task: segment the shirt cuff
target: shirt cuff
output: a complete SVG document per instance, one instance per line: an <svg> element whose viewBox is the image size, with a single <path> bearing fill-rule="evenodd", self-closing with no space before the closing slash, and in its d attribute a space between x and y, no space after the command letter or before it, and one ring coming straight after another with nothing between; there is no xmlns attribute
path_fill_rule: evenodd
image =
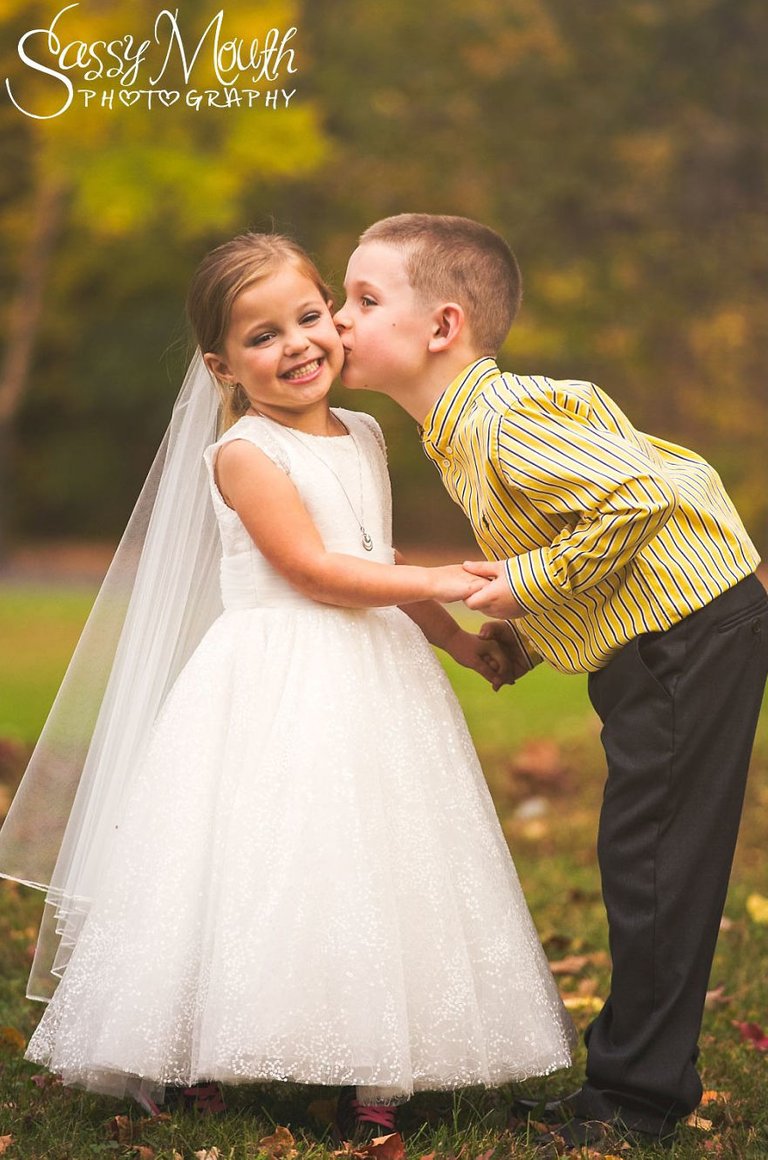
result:
<svg viewBox="0 0 768 1160"><path fill-rule="evenodd" d="M545 555L546 549L542 548L513 557L505 561L505 570L508 583L513 595L527 612L546 611L563 605L564 592L551 578L547 560Z"/></svg>
<svg viewBox="0 0 768 1160"><path fill-rule="evenodd" d="M544 662L544 657L540 654L531 640L523 630L518 622L511 620L506 622L515 635L519 646L529 663L529 671Z"/></svg>

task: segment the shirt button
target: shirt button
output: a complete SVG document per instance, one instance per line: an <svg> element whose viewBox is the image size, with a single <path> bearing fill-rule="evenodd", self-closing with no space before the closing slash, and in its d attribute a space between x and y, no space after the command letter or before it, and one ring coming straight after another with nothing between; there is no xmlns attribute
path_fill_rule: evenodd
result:
<svg viewBox="0 0 768 1160"><path fill-rule="evenodd" d="M752 621L751 630L754 635L760 635L762 627L760 619L756 619Z"/></svg>

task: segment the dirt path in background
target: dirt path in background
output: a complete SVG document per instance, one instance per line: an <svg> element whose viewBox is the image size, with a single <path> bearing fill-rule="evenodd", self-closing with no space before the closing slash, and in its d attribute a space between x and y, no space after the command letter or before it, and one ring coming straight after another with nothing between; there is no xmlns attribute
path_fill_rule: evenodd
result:
<svg viewBox="0 0 768 1160"><path fill-rule="evenodd" d="M10 561L0 572L0 584L7 583L78 583L97 584L103 579L117 545L110 542L50 541L43 543L19 546L12 552ZM411 562L426 566L458 562L468 558L482 558L479 550L468 541L463 544L440 546L399 545L401 552ZM768 564L762 564L757 573L768 589Z"/></svg>

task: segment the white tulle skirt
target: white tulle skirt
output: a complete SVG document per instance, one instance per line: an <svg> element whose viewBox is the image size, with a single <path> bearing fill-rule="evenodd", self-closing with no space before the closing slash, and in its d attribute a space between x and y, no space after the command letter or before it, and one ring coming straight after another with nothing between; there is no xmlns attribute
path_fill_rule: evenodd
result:
<svg viewBox="0 0 768 1160"><path fill-rule="evenodd" d="M271 1080L360 1085L383 1097L405 1097L414 1090L500 1083L568 1066L572 1032L533 926L458 704L433 653L411 621L397 609L353 611L318 607L227 611L214 624L173 688L158 719L115 835L109 864L65 974L29 1045L27 1056L62 1075L66 1083L119 1094L140 1085L156 1096L165 1086L212 1079L235 1083Z"/></svg>

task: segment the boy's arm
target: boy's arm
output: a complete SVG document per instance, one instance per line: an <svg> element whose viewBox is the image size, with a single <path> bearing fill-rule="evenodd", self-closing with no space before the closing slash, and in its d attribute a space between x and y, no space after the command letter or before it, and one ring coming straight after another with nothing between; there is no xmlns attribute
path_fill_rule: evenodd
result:
<svg viewBox="0 0 768 1160"><path fill-rule="evenodd" d="M551 524L554 538L545 546L513 557L499 565L492 562L472 563L467 570L493 580L486 589L467 600L469 608L512 619L530 612L552 610L626 565L662 528L676 507L676 491L647 454L626 439L587 425L571 414L520 413L499 418L494 458L496 467L525 512L534 510L533 520Z"/></svg>

